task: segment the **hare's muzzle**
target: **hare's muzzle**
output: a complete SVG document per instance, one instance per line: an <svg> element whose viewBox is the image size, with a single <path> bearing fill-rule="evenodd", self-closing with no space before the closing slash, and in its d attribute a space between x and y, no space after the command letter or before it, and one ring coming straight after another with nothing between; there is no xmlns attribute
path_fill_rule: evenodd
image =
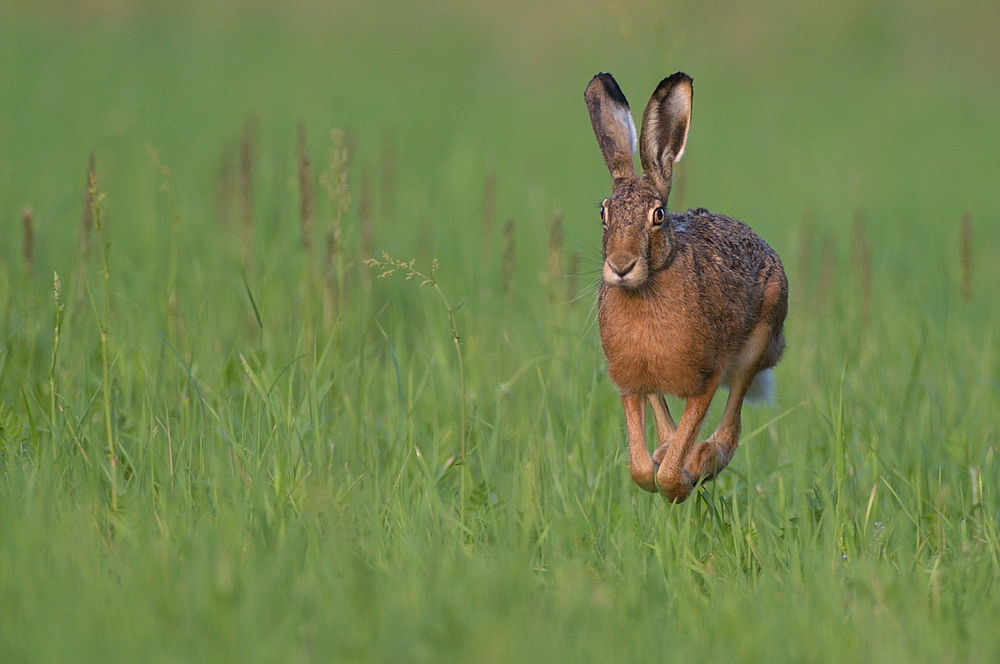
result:
<svg viewBox="0 0 1000 664"><path fill-rule="evenodd" d="M633 254L625 252L616 252L609 255L605 261L603 271L603 279L608 285L629 288L635 288L639 286L645 281L647 272L644 260Z"/></svg>

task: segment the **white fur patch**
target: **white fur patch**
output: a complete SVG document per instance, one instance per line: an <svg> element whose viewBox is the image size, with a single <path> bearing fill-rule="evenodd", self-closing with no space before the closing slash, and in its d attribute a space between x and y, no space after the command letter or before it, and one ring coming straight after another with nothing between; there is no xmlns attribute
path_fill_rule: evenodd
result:
<svg viewBox="0 0 1000 664"><path fill-rule="evenodd" d="M675 163L680 161L684 154L686 148L686 144L688 136L690 125L685 128L684 138L680 150L676 156L674 160Z"/></svg>
<svg viewBox="0 0 1000 664"><path fill-rule="evenodd" d="M667 99L665 113L668 118L675 121L680 117L684 118L686 122L684 129L684 136L681 143L680 148L674 158L675 163L680 161L685 151L690 126L691 104L690 87L686 90L680 88L685 86L677 86L671 93Z"/></svg>
<svg viewBox="0 0 1000 664"><path fill-rule="evenodd" d="M756 404L773 405L774 387L774 376L771 369L767 369L757 374L748 389L745 396L746 401Z"/></svg>
<svg viewBox="0 0 1000 664"><path fill-rule="evenodd" d="M618 122L625 127L628 136L630 152L634 156L637 150L637 135L633 117L629 108L617 104L613 104L613 115Z"/></svg>

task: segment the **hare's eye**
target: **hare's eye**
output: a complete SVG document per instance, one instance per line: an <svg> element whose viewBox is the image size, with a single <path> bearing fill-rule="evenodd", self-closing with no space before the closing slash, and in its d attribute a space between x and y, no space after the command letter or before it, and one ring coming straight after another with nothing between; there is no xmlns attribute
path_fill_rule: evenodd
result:
<svg viewBox="0 0 1000 664"><path fill-rule="evenodd" d="M653 212L653 221L655 225L660 225L663 221L665 216L664 209L661 207L657 207Z"/></svg>
<svg viewBox="0 0 1000 664"><path fill-rule="evenodd" d="M600 214L602 226L607 226L607 215L606 200L605 203L601 205L600 210Z"/></svg>

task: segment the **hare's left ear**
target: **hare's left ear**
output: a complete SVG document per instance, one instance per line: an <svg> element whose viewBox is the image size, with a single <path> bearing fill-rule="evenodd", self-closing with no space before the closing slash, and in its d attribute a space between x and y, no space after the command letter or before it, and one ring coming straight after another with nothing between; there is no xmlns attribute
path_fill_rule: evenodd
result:
<svg viewBox="0 0 1000 664"><path fill-rule="evenodd" d="M643 114L640 138L640 156L643 169L660 192L665 202L670 190L674 163L680 160L685 148L690 123L693 92L692 79L684 73L678 72L660 82L653 94Z"/></svg>
<svg viewBox="0 0 1000 664"><path fill-rule="evenodd" d="M618 84L610 74L600 73L592 79L585 92L585 98L593 129L606 164L612 176L614 185L636 178L633 160L637 141L634 123L628 103Z"/></svg>

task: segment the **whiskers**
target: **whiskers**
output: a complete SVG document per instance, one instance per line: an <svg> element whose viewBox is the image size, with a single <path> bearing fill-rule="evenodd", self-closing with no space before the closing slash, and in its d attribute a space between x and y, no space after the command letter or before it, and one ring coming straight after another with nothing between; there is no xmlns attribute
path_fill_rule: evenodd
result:
<svg viewBox="0 0 1000 664"><path fill-rule="evenodd" d="M579 347L591 332L597 320L597 316L598 298L596 294L599 290L601 279L599 278L585 288L584 292L590 295L594 295L591 299L591 305L586 316L587 324L578 340L577 347Z"/></svg>
<svg viewBox="0 0 1000 664"><path fill-rule="evenodd" d="M568 297L564 301L556 303L556 306L575 306L576 303L594 294L599 288L601 283L600 271L591 271L569 275L569 279L579 279L580 275L589 277L588 282L572 297Z"/></svg>

